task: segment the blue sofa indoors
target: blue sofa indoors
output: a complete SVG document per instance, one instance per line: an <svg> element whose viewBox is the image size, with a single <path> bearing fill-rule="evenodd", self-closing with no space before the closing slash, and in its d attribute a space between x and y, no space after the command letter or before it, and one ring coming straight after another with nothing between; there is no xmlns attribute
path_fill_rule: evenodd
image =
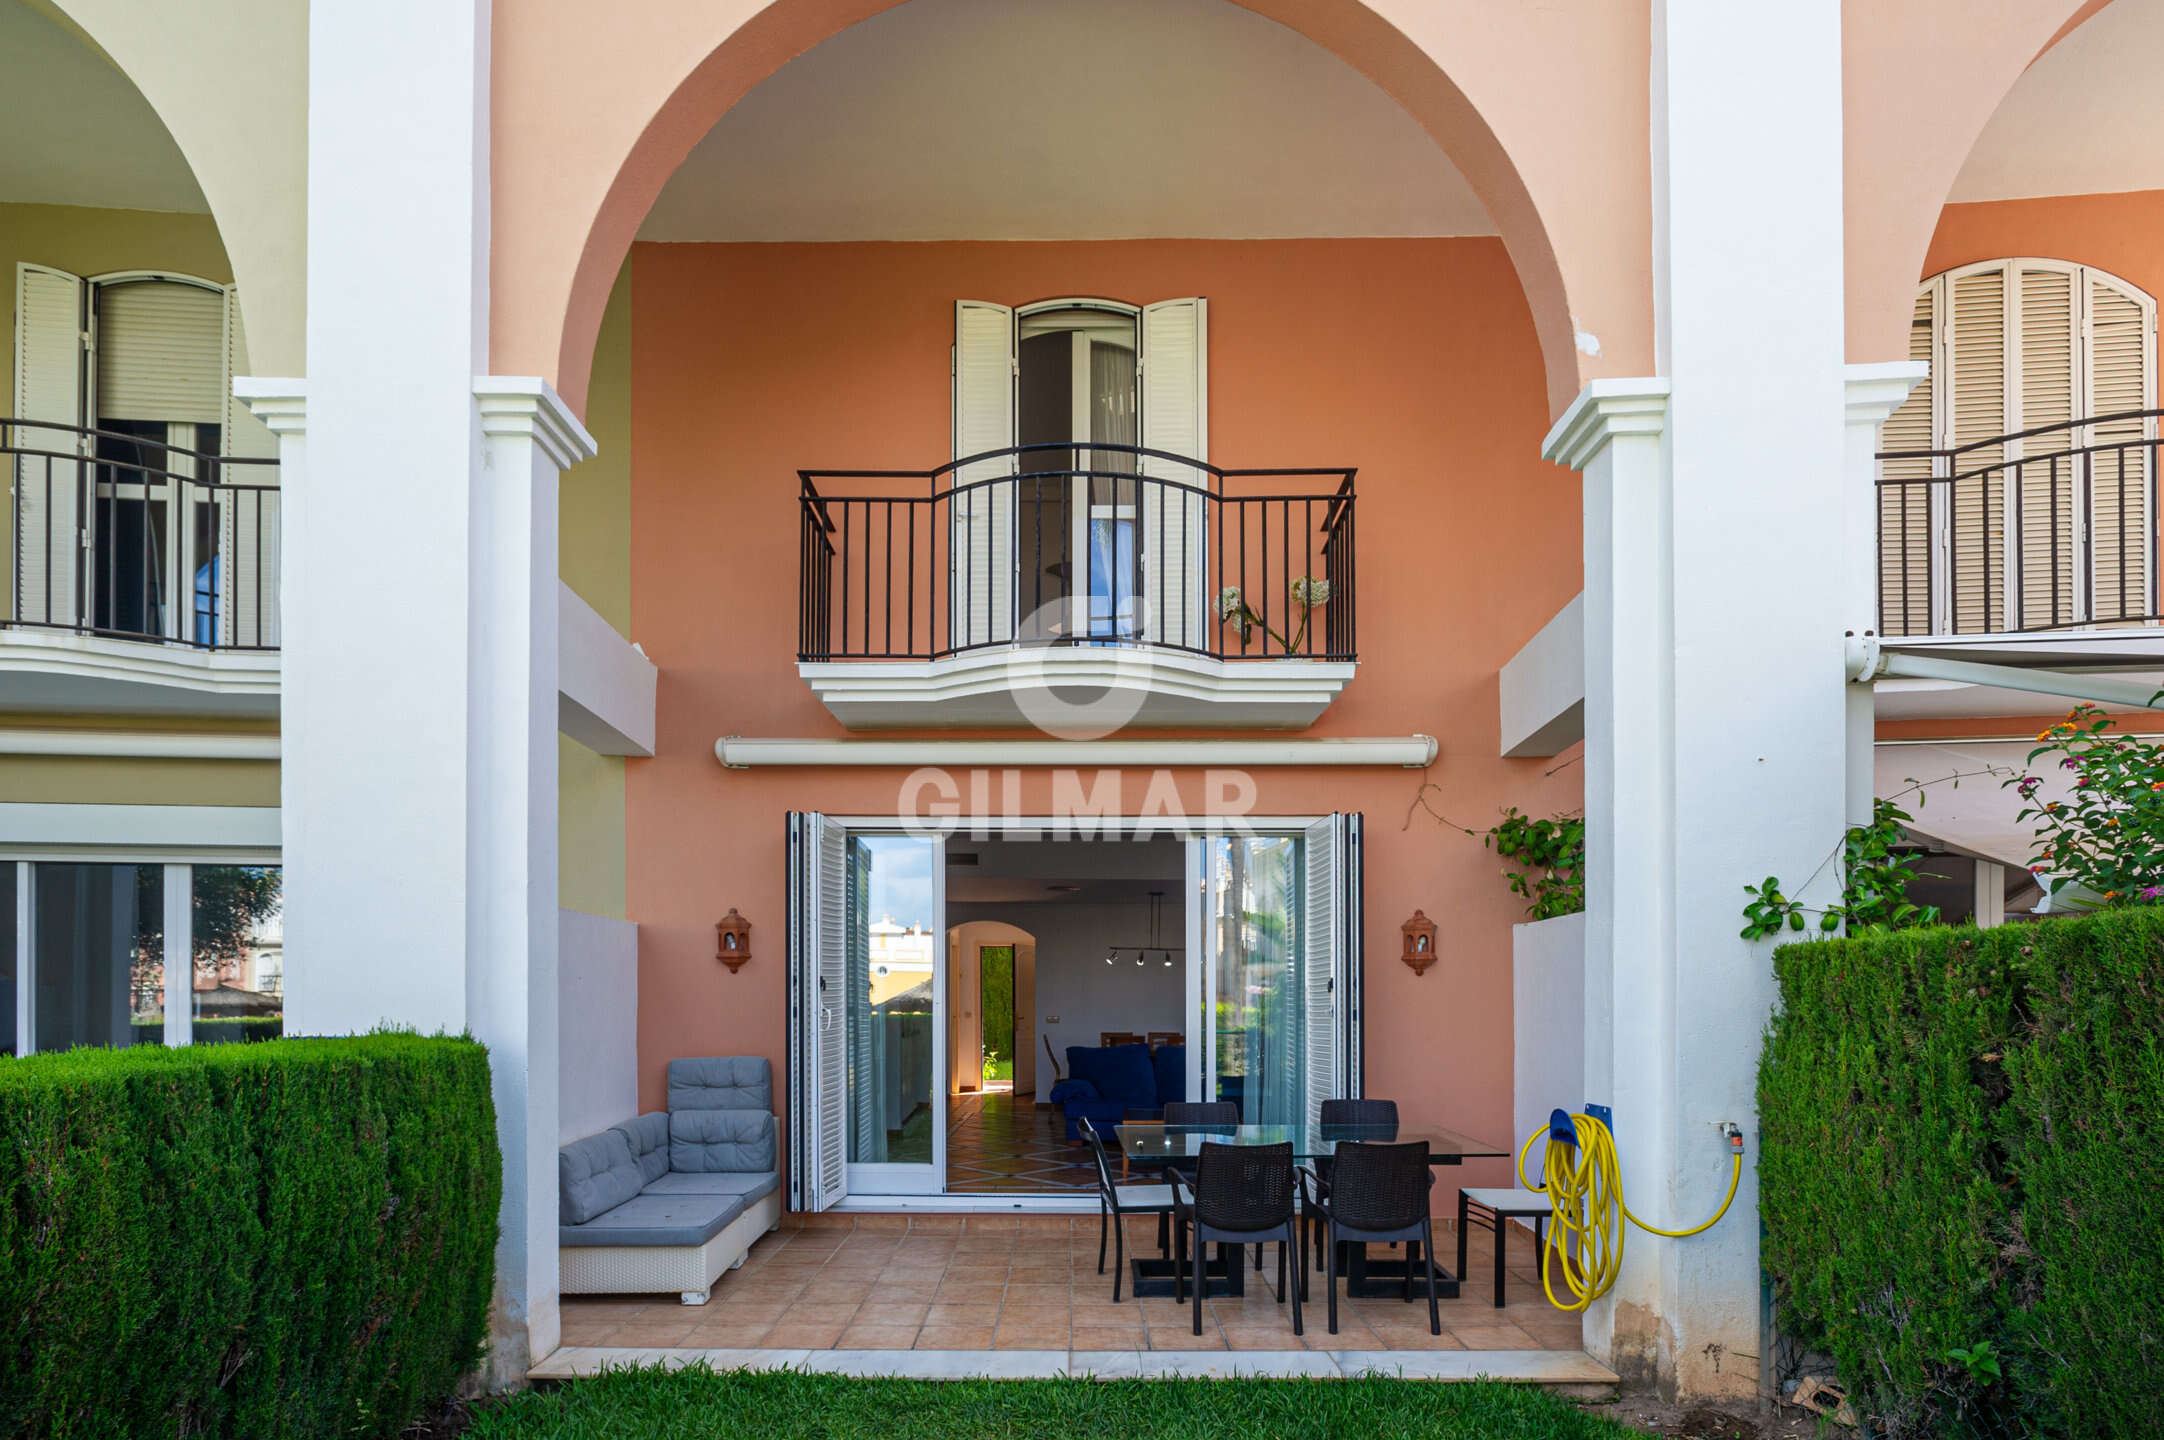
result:
<svg viewBox="0 0 2164 1440"><path fill-rule="evenodd" d="M1159 1111L1167 1103L1185 1101L1185 1045L1162 1045L1153 1052L1145 1043L1109 1046L1068 1046L1067 1075L1052 1088L1048 1102L1062 1107L1068 1140L1080 1140L1079 1122L1085 1118L1109 1140L1119 1123L1133 1112Z"/></svg>
<svg viewBox="0 0 2164 1440"><path fill-rule="evenodd" d="M668 1110L643 1115L561 1148L559 1161L561 1290L566 1294L677 1292L684 1304L705 1304L720 1273L741 1263L752 1242L779 1223L781 1208L770 1064L760 1057L680 1058L669 1063Z"/></svg>

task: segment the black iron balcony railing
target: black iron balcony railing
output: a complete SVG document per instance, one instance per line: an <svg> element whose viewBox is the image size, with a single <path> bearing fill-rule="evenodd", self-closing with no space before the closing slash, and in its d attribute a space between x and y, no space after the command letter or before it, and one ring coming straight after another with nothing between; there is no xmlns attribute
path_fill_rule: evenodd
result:
<svg viewBox="0 0 2164 1440"><path fill-rule="evenodd" d="M1937 450L1886 451L1879 454L1878 502L1879 610L1882 635L1989 634L2156 624L2164 611L2159 595L2157 481L2160 410L2142 410L2078 419Z"/></svg>
<svg viewBox="0 0 2164 1440"><path fill-rule="evenodd" d="M11 479L11 605L0 626L160 642L208 650L277 650L280 495L276 460L203 453L165 442L163 423L105 430L0 418L0 459Z"/></svg>
<svg viewBox="0 0 2164 1440"><path fill-rule="evenodd" d="M1007 645L1145 646L1228 660L1288 658L1349 661L1356 658L1354 469L1230 469L1130 445L1035 444L978 454L923 471L801 471L801 582L799 655L802 660L928 660Z"/></svg>

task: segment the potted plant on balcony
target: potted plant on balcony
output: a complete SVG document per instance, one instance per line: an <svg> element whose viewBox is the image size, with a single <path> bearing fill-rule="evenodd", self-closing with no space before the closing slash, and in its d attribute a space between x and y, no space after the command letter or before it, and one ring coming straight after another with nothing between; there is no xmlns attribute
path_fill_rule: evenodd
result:
<svg viewBox="0 0 2164 1440"><path fill-rule="evenodd" d="M1219 593L1216 606L1218 618L1233 627L1242 645L1246 643L1251 632L1258 629L1270 640L1275 640L1286 655L1299 654L1306 638L1314 609L1329 603L1334 588L1331 581L1302 575L1289 586L1290 608L1299 611L1299 627L1289 640L1267 624L1262 615L1246 602L1240 586L1226 586Z"/></svg>

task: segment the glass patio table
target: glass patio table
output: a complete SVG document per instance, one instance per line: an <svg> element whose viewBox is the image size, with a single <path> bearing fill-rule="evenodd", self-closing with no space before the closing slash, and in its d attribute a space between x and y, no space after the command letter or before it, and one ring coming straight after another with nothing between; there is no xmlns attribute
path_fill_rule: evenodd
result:
<svg viewBox="0 0 2164 1440"><path fill-rule="evenodd" d="M1375 1143L1429 1143L1431 1166L1462 1164L1465 1159L1507 1158L1516 1152L1439 1127L1295 1123L1271 1125L1166 1125L1127 1121L1118 1126L1119 1147L1131 1166L1163 1169L1197 1159L1204 1143L1265 1146L1290 1142L1296 1162L1331 1158L1340 1142ZM1456 1298L1459 1278L1433 1258L1416 1255L1417 1245L1408 1246L1405 1259L1368 1259L1365 1244L1346 1243L1339 1268L1351 1297L1382 1294L1386 1285L1402 1294L1409 1269L1424 1259L1433 1266L1439 1297ZM1234 1247L1220 1245L1217 1258L1208 1262L1205 1277L1207 1294L1243 1294L1243 1273ZM1175 1293L1174 1261L1137 1257L1132 1262L1137 1296ZM1424 1285L1414 1291L1424 1298ZM1421 1272L1409 1270L1416 1281Z"/></svg>

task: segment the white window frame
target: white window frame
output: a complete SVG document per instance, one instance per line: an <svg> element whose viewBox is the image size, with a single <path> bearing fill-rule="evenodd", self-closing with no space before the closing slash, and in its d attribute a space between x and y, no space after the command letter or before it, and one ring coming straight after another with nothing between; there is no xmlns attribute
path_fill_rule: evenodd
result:
<svg viewBox="0 0 2164 1440"><path fill-rule="evenodd" d="M163 920L164 1044L171 1049L193 1044L192 987L192 884L195 865L283 868L283 857L277 852L240 855L199 852L191 858L176 860L170 854L138 851L33 850L7 846L0 863L14 866L17 900L13 917L16 961L16 1056L27 1056L35 1052L35 889L32 869L38 864L163 865Z"/></svg>

